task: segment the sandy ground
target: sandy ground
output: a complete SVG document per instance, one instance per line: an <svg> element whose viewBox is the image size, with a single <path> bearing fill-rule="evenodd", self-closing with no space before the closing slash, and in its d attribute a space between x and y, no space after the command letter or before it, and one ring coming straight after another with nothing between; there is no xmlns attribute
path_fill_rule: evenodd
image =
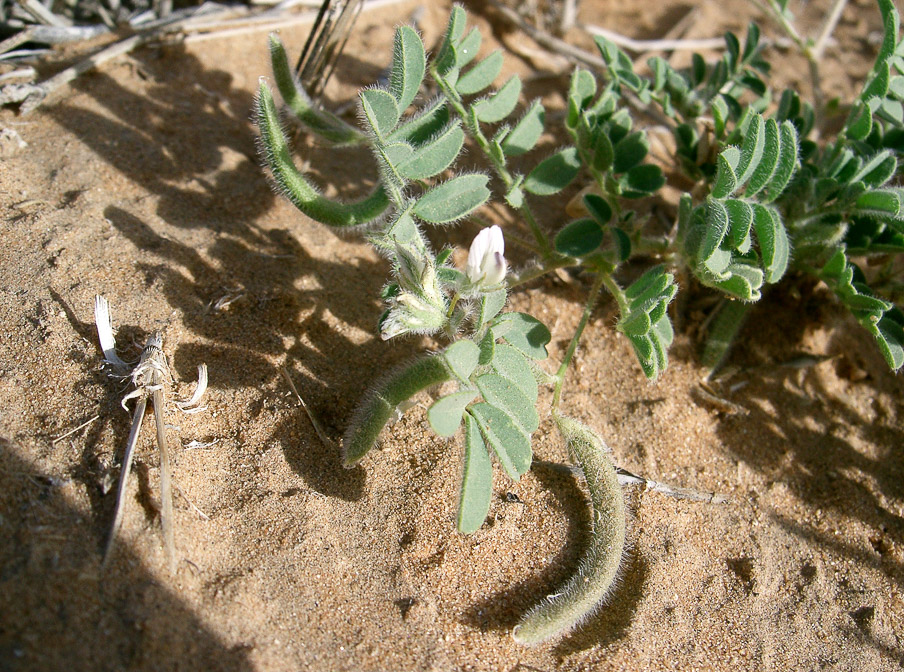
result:
<svg viewBox="0 0 904 672"><path fill-rule="evenodd" d="M423 396L360 467L344 471L335 452L321 444L278 370L285 367L329 434L338 437L368 381L430 343L383 343L374 334L386 264L363 243L313 224L272 194L259 167L249 115L258 76L269 72L264 33L141 50L77 81L64 97L27 117L0 112L1 125L17 129L29 146L0 160L0 571L0 670L875 670L904 666L904 401L900 379L889 372L870 341L819 286L797 281L757 310L729 362L736 372L717 390L747 414L715 408L700 394L694 304L685 305L669 371L657 383L646 383L625 339L614 331L615 307L606 301L597 309L569 377L563 408L604 434L619 465L655 480L725 494L726 505L682 501L629 488L631 551L612 602L573 636L538 648L519 647L508 633L521 614L571 574L588 535L589 505L578 479L540 465L516 484L498 475L489 524L471 537L454 532L461 441L439 439L428 430ZM106 574L99 568L130 418L119 404L125 387L103 374L91 313L97 292L109 298L121 344L142 343L148 332L162 329L179 396L189 393L198 363L209 365L211 383L206 412L188 416L167 408L170 443L175 446L177 571L167 573L159 525L159 461L150 420L141 434L119 547ZM327 93L331 105L346 102L387 64L393 25L407 20L418 3L401 4L363 15ZM846 96L870 65L878 16L870 1L848 6L827 65L827 90ZM553 277L512 296L513 305L546 321L553 333L548 367L559 361L580 315L586 286ZM637 4L584 3L582 18L639 38L662 36L690 6L671 3L639 15ZM354 155L318 148L300 137L295 144L333 194L353 192L361 171ZM689 38L741 27L755 10L731 1L699 3ZM506 67L530 78L529 93L555 102L567 79L514 55ZM565 463L566 453L547 416L535 438L536 459ZM421 24L428 45L438 39L449 5L429 6ZM775 54L782 82L803 83L806 69L785 54ZM466 222L443 240L465 247L479 225ZM517 38L475 19L487 32L484 49ZM300 48L307 26L283 30L285 42ZM817 1L804 14L812 27L829 4ZM55 72L75 53L45 65ZM55 439L96 416L86 427L61 440Z"/></svg>

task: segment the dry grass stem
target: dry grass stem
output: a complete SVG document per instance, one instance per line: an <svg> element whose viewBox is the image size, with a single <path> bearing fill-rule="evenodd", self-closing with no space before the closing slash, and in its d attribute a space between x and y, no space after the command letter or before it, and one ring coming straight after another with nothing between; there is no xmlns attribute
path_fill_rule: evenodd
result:
<svg viewBox="0 0 904 672"><path fill-rule="evenodd" d="M117 490L113 522L104 554L103 567L108 564L124 514L126 490L136 444L149 399L153 401L157 444L160 456L160 474L161 526L163 531L165 552L170 573L176 569L172 493L172 460L166 435L166 427L164 417L166 401L165 392L166 386L172 382L172 376L162 347L163 341L161 332L154 332L148 339L137 365L129 372L129 367L117 356L108 302L99 295L95 299L95 320L99 339L106 363L112 368L116 377L128 377L135 389L124 397L121 403L125 409L127 400L137 399ZM185 412L195 412L207 387L207 366L202 364L199 368L199 379L194 393L189 400L175 402L176 406Z"/></svg>
<svg viewBox="0 0 904 672"><path fill-rule="evenodd" d="M322 443L329 448L337 448L336 443L328 437L314 414L310 410L298 391L285 367L281 367L280 372L286 380L292 391L295 395L309 419L314 429Z"/></svg>

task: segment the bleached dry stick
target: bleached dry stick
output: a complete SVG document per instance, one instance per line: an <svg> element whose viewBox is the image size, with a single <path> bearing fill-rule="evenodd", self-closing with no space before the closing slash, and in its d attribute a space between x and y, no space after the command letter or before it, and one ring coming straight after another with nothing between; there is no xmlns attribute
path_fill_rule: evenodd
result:
<svg viewBox="0 0 904 672"><path fill-rule="evenodd" d="M109 306L104 297L96 296L95 301L95 321L99 339L106 363L114 370L114 375L122 378L129 377L135 389L124 397L121 403L125 409L127 401L133 398L137 400L118 484L113 523L106 545L102 567L107 567L124 514L126 497L126 490L136 444L149 399L153 401L157 442L160 458L161 520L168 568L171 572L175 571L175 554L172 491L172 474L171 455L166 436L164 416L165 410L165 386L173 380L162 347L162 334L156 332L149 337L137 365L130 372L127 364L120 359L116 352ZM176 402L177 407L186 412L199 403L207 385L207 370L205 365L200 365L198 385L190 400Z"/></svg>

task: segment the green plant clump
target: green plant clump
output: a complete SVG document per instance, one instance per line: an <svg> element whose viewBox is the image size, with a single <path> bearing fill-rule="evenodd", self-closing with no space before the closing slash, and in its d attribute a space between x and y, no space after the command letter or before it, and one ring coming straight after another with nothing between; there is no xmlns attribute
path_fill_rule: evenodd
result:
<svg viewBox="0 0 904 672"><path fill-rule="evenodd" d="M382 338L429 333L448 345L387 376L363 399L342 443L345 465L356 465L373 448L396 407L420 391L443 382L446 393L431 405L426 416L437 435L451 438L463 427L464 459L457 529L469 534L483 526L491 501L493 457L508 477L517 481L532 465L531 437L539 425L539 385L552 385L552 418L585 473L595 513L592 540L577 575L556 595L526 615L515 631L517 641L534 644L571 628L601 603L616 577L625 542L624 501L603 440L593 430L559 412L565 373L603 288L615 299L619 313L617 328L630 341L644 375L653 380L666 369L673 330L668 309L677 292L676 276L710 289L720 297L702 360L712 368L724 357L751 305L790 274L805 274L823 281L871 335L889 366L896 371L904 364L904 313L893 303L904 243L904 189L898 186L904 137L904 46L898 40L899 16L891 0L878 0L886 32L875 64L837 135L811 139L823 113L791 90L772 91L756 25L750 25L744 41L727 32L725 55L713 64L694 54L690 68L678 70L659 57L648 60L649 75L638 74L628 56L607 39L595 38L606 69L598 75L578 66L571 77L563 122L568 144L528 161L547 129L545 107L536 99L520 109L522 81L514 75L494 89L504 61L498 50L477 61L482 35L466 27L466 11L454 7L441 48L429 61L419 34L408 26L396 30L389 81L359 93L360 129L316 106L294 79L282 44L273 36L270 43L275 82L288 108L309 131L330 143L369 147L380 177L374 190L356 203L326 199L293 162L270 88L262 82L256 111L264 156L275 184L305 215L334 228L356 227L391 262L392 276L382 293L386 308L378 324ZM556 373L545 374L538 363L546 359L550 332L537 318L505 309L509 290L563 266L578 269L593 280L582 317ZM536 262L519 274L509 273L500 226L485 228L473 241L465 270L454 267L451 249L434 250L426 231L472 218L491 198L509 210L511 226L525 226L530 238L516 241L533 253ZM675 139L674 169L693 187L681 197L672 226L664 228L640 206L656 197L666 181L662 169L648 160L650 137L634 120L629 102L665 118ZM580 218L541 223L534 213L537 200L558 197L576 179L583 185ZM476 147L492 170L496 192L486 171L458 167L466 144ZM871 288L859 264L883 265ZM778 0L768 5L787 26L787 8Z"/></svg>

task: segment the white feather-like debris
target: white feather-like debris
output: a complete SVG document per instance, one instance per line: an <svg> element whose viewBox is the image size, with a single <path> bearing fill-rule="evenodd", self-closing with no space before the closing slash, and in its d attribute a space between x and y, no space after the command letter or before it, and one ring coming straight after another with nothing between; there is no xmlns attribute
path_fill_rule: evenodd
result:
<svg viewBox="0 0 904 672"><path fill-rule="evenodd" d="M174 403L181 411L187 414L194 414L206 410L207 406L198 406L206 392L208 384L208 371L205 363L198 366L198 379L196 387L191 397L186 400L176 400Z"/></svg>
<svg viewBox="0 0 904 672"><path fill-rule="evenodd" d="M94 311L96 327L101 348L104 355L105 362L111 366L117 375L127 375L129 367L117 354L115 348L115 337L113 332L111 315L108 302L102 295L96 295Z"/></svg>

